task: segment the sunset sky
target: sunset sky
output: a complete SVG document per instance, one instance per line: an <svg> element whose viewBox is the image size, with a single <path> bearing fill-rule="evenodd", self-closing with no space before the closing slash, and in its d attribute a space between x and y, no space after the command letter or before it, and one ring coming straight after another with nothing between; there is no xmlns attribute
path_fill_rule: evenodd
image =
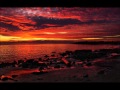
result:
<svg viewBox="0 0 120 90"><path fill-rule="evenodd" d="M64 7L21 7L17 8L17 7L12 8L8 7L4 8L0 7L0 41L16 41L43 40L65 40L82 41L86 40L91 41L99 41L97 40L104 41L120 41L120 8L92 8L68 7L70 8Z"/></svg>

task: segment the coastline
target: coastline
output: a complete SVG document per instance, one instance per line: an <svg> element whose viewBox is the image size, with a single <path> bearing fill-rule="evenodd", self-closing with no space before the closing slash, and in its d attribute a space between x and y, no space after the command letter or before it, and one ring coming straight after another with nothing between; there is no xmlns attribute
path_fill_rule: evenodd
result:
<svg viewBox="0 0 120 90"><path fill-rule="evenodd" d="M1 70L0 74L1 80L0 78L0 83L17 83L24 82L28 83L33 82L120 82L120 77L119 79L120 73L120 53L119 51L120 49L101 49L103 50L94 51L94 52L90 50L77 50L73 52L72 51L68 51L61 53L59 57L56 57L54 52L53 56L51 56L45 55L44 58L39 59L39 62L33 59L27 60L23 62L22 61L20 62L19 60L19 64L14 62L14 66L13 63L9 66L1 67L0 70ZM68 63L65 62L67 61L70 62L70 66ZM65 61L61 59L64 58L65 58L66 61ZM45 64L46 62L47 66ZM1 65L3 64L2 62Z"/></svg>

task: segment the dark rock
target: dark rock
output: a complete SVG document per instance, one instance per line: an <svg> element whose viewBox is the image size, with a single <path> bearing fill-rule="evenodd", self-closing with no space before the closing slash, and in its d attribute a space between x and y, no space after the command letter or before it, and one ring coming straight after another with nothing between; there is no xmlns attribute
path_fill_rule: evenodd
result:
<svg viewBox="0 0 120 90"><path fill-rule="evenodd" d="M20 65L22 66L20 67L25 68L35 68L39 67L39 62L34 60L35 59L30 59L28 60Z"/></svg>
<svg viewBox="0 0 120 90"><path fill-rule="evenodd" d="M33 63L34 61L34 59L30 59L25 62L27 63Z"/></svg>
<svg viewBox="0 0 120 90"><path fill-rule="evenodd" d="M73 53L73 58L76 59L81 60L85 60L90 58L92 53L92 50L75 50Z"/></svg>
<svg viewBox="0 0 120 90"><path fill-rule="evenodd" d="M54 68L60 68L60 65L55 65Z"/></svg>
<svg viewBox="0 0 120 90"><path fill-rule="evenodd" d="M70 55L74 52L70 51L66 51L64 52L68 55Z"/></svg>
<svg viewBox="0 0 120 90"><path fill-rule="evenodd" d="M48 72L41 71L39 72L32 72L32 74L37 75L39 75L47 73Z"/></svg>
<svg viewBox="0 0 120 90"><path fill-rule="evenodd" d="M86 66L92 66L92 63L88 62L87 64L86 62Z"/></svg>
<svg viewBox="0 0 120 90"><path fill-rule="evenodd" d="M24 63L24 60L18 60L18 64L23 63Z"/></svg>
<svg viewBox="0 0 120 90"><path fill-rule="evenodd" d="M18 76L19 75L12 75L12 78L14 78Z"/></svg>
<svg viewBox="0 0 120 90"><path fill-rule="evenodd" d="M41 58L37 59L40 61L43 59Z"/></svg>
<svg viewBox="0 0 120 90"><path fill-rule="evenodd" d="M39 66L42 67L47 67L47 64L45 63L39 63Z"/></svg>
<svg viewBox="0 0 120 90"><path fill-rule="evenodd" d="M74 75L73 78L76 78L78 76Z"/></svg>
<svg viewBox="0 0 120 90"><path fill-rule="evenodd" d="M87 78L90 76L87 74L82 77Z"/></svg>
<svg viewBox="0 0 120 90"><path fill-rule="evenodd" d="M2 81L5 81L9 79L7 76L2 75L1 78Z"/></svg>
<svg viewBox="0 0 120 90"><path fill-rule="evenodd" d="M15 66L17 63L18 62L14 61L11 63L12 67L16 67Z"/></svg>
<svg viewBox="0 0 120 90"><path fill-rule="evenodd" d="M72 66L70 62L65 66L70 67Z"/></svg>
<svg viewBox="0 0 120 90"><path fill-rule="evenodd" d="M22 66L22 68L28 68L29 66L29 64L28 63L24 63L20 66Z"/></svg>
<svg viewBox="0 0 120 90"><path fill-rule="evenodd" d="M62 58L62 60L66 66L71 67L71 62L66 59L67 58Z"/></svg>
<svg viewBox="0 0 120 90"><path fill-rule="evenodd" d="M55 53L57 52L53 52L51 53Z"/></svg>
<svg viewBox="0 0 120 90"><path fill-rule="evenodd" d="M36 80L43 80L43 78L39 78Z"/></svg>
<svg viewBox="0 0 120 90"><path fill-rule="evenodd" d="M105 73L105 70L102 70L97 73L97 74L101 75Z"/></svg>
<svg viewBox="0 0 120 90"><path fill-rule="evenodd" d="M39 69L39 71L41 71L45 68L41 66L40 66Z"/></svg>
<svg viewBox="0 0 120 90"><path fill-rule="evenodd" d="M47 58L50 56L46 55L43 57Z"/></svg>
<svg viewBox="0 0 120 90"><path fill-rule="evenodd" d="M63 57L67 55L66 53L61 53L59 54Z"/></svg>
<svg viewBox="0 0 120 90"><path fill-rule="evenodd" d="M54 57L56 55L52 54L51 56Z"/></svg>

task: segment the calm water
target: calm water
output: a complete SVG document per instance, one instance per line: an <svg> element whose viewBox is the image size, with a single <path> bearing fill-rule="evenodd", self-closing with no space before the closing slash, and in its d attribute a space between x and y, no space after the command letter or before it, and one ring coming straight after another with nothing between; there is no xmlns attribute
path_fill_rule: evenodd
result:
<svg viewBox="0 0 120 90"><path fill-rule="evenodd" d="M25 44L27 45L0 45L0 62L3 61L10 61L22 59L27 58L27 59L32 58L38 58L46 54L51 54L51 52L57 52L57 53L66 51L67 50L72 50L70 51L85 49L91 49L93 50L107 48L105 49L110 48L116 48L120 46L116 45L88 45L72 44L29 44L31 45Z"/></svg>

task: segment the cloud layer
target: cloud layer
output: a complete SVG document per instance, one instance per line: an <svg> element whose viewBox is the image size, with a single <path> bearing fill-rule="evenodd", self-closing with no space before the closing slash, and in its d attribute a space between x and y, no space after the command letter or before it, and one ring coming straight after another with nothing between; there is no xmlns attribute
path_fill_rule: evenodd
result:
<svg viewBox="0 0 120 90"><path fill-rule="evenodd" d="M96 40L117 41L119 40L120 42L120 8L87 8L73 7L69 8L57 7L36 7L22 8L18 8L16 7L12 8L8 7L9 8L2 8L1 6L0 11L0 41L9 41L13 40L17 41L24 40L68 40Z"/></svg>

